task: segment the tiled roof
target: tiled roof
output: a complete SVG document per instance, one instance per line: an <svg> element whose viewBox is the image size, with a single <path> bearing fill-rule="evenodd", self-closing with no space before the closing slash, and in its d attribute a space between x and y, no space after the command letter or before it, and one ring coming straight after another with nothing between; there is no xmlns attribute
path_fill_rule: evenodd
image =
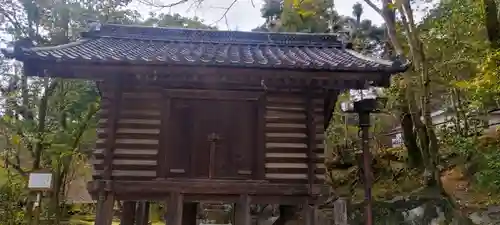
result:
<svg viewBox="0 0 500 225"><path fill-rule="evenodd" d="M377 59L365 56L345 48L343 43L334 35L328 34L268 33L205 30L132 26L107 24L82 34L82 39L68 44L50 47L17 47L10 52L11 57L24 61L31 59L64 62L119 62L176 65L233 66L256 68L266 68L304 70L370 72L385 72L392 73L404 71L406 67L397 61L390 61ZM4 51L8 56L9 51Z"/></svg>

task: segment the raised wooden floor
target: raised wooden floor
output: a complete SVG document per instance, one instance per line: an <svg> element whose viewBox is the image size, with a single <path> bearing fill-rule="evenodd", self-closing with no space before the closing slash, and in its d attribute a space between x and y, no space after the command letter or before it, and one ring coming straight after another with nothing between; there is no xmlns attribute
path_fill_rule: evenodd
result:
<svg viewBox="0 0 500 225"><path fill-rule="evenodd" d="M106 182L100 181L93 181L88 183L88 191L96 198L100 185L104 185L106 191L113 193L116 199L121 200L148 200L153 201L166 199L172 193L179 193L184 195L184 201L190 202L203 201L227 202L229 203L238 201L239 196L244 195L252 196L251 204L261 203L274 204L293 204L302 203L306 200L319 196L325 186L321 185L295 184L274 184L263 181L239 181L217 180L205 180L165 179L167 180L143 181L110 181Z"/></svg>

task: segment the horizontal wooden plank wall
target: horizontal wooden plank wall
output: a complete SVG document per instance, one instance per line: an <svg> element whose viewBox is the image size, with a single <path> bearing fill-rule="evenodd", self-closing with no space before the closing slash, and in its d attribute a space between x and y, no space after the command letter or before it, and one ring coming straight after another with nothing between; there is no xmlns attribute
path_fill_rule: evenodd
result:
<svg viewBox="0 0 500 225"><path fill-rule="evenodd" d="M112 178L118 180L151 180L156 178L157 174L157 158L159 147L159 138L161 123L161 89L147 88L136 87L136 88L124 87L124 92L122 95L122 102L116 135L116 147L113 158L113 167ZM101 89L102 95L100 117L97 133L98 137L94 154L93 164L94 168L94 179L100 179L103 167L103 152L105 148L106 130L109 107L108 107L112 97L112 92L106 84L102 84Z"/></svg>
<svg viewBox="0 0 500 225"><path fill-rule="evenodd" d="M306 101L305 96L297 95L293 96L280 94L268 94L266 98L266 116L265 135L266 139L265 144L265 175L266 179L276 183L308 183L308 167L307 150ZM316 138L316 147L313 154L316 157L312 160L316 163L315 176L316 176L315 183L323 183L325 166L324 164L323 99L314 99L314 105L315 121L317 133Z"/></svg>

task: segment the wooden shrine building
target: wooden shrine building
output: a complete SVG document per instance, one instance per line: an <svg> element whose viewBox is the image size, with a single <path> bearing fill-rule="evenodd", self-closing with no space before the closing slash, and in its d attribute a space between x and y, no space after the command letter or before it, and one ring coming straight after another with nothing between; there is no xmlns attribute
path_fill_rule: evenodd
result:
<svg viewBox="0 0 500 225"><path fill-rule="evenodd" d="M389 86L390 75L405 70L405 65L396 60L388 61L368 57L352 51L333 34L266 33L163 28L102 24L95 24L89 31L82 33L80 40L67 44L49 47L34 47L29 40L18 41L2 51L6 56L23 62L27 76L89 79L96 82L102 95L98 135L93 162L95 171L94 178L87 187L93 197L100 200L96 225L110 225L115 200L124 201L122 224L146 224L147 201L167 202L167 225L194 225L196 210L192 202L209 201L235 203L235 225L250 225L249 205L262 203L303 206L308 219L324 185L324 134L339 92L346 89L363 89L368 84L375 86ZM140 210L136 210L135 202L141 202ZM314 220L307 219L306 224L314 224Z"/></svg>

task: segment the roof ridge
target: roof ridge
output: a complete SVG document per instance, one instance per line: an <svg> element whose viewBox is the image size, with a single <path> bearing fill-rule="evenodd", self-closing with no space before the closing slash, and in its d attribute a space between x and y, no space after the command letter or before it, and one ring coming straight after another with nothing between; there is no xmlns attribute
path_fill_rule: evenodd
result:
<svg viewBox="0 0 500 225"><path fill-rule="evenodd" d="M214 32L226 32L237 33L268 34L274 34L297 35L303 35L316 36L320 35L331 36L337 36L340 34L334 33L314 33L292 32L278 32L256 31L251 31L227 30L205 29L199 28L177 27L159 27L143 25L125 24L115 24L107 23L105 24L101 24L101 27L120 27L127 28L125 27L136 28L149 28L154 29L177 30L184 30Z"/></svg>
<svg viewBox="0 0 500 225"><path fill-rule="evenodd" d="M338 47L344 47L344 43L340 40L339 35L326 33L296 33L274 32L260 32L238 31L227 31L204 29L181 28L165 27L157 27L138 25L100 24L93 23L87 32L82 32L82 37L89 38L112 37L116 38L157 40L164 41L183 41L219 42L240 43L247 44L250 42L254 44L278 44L280 43L290 45L316 45Z"/></svg>

